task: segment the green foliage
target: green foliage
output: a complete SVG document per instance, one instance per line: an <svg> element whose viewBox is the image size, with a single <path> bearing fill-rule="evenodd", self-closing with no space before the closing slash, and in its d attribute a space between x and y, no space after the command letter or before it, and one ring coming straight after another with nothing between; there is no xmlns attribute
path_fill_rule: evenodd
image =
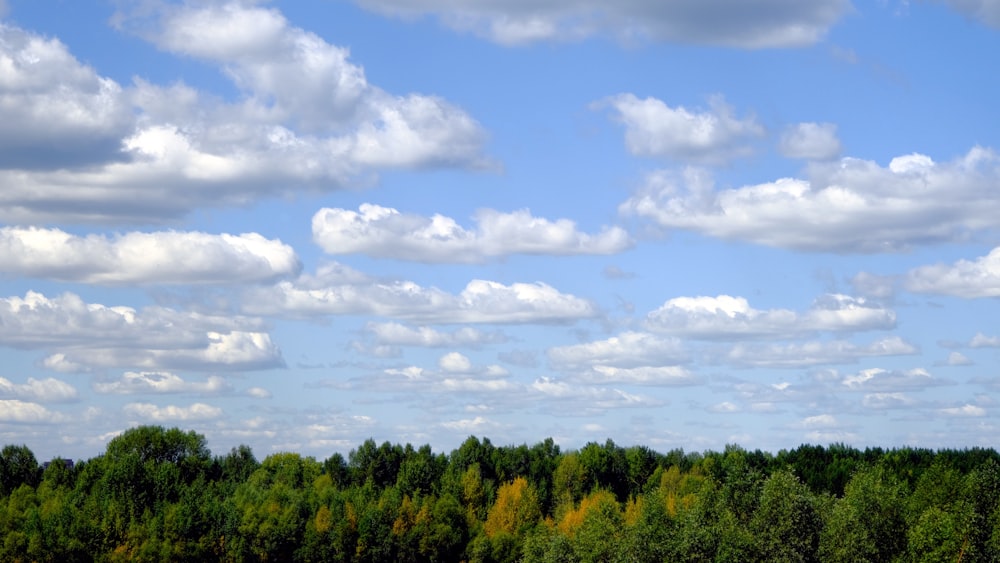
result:
<svg viewBox="0 0 1000 563"><path fill-rule="evenodd" d="M449 455L434 453L429 446L395 445L368 440L346 457L335 453L322 462L293 453L272 454L259 463L246 445L214 459L199 434L152 426L134 428L111 440L104 455L71 466L56 459L43 471L26 445L0 449L3 491L0 501L0 562L166 561L415 562L456 561L506 562L815 561L1000 561L1000 457L993 450L853 449L842 445L801 447L773 455L729 445L721 452L659 454L642 446L620 447L610 440L563 453L551 439L533 445L495 446L487 439L471 437Z"/></svg>

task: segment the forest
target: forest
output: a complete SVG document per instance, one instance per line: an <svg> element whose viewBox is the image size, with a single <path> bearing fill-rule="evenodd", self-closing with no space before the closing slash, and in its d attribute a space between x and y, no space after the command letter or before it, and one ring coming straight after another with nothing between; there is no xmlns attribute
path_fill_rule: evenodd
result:
<svg viewBox="0 0 1000 563"><path fill-rule="evenodd" d="M259 461L247 445L213 456L201 434L176 428L140 425L110 440L103 455L81 461L55 460L41 465L26 445L7 445L0 452L0 562L174 561L433 562L874 561L1000 561L1000 457L994 449L855 448L841 444L804 446L772 453L729 445L722 451L660 453L643 446L621 447L610 440L564 451L550 438L536 444L499 446L473 435L448 455L429 448L367 441L345 456L335 453L323 461L293 453L274 453Z"/></svg>

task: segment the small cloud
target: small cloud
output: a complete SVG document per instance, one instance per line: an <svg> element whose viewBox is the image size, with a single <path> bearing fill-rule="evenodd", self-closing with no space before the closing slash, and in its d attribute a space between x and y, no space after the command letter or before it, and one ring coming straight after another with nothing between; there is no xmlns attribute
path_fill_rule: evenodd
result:
<svg viewBox="0 0 1000 563"><path fill-rule="evenodd" d="M966 404L959 407L953 407L940 409L939 412L948 416L955 417L981 417L986 416L987 413L985 408L975 405L970 404Z"/></svg>
<svg viewBox="0 0 1000 563"><path fill-rule="evenodd" d="M970 348L987 348L1000 347L1000 336L988 336L978 332L971 340L969 344Z"/></svg>
<svg viewBox="0 0 1000 563"><path fill-rule="evenodd" d="M974 362L963 354L956 351L952 351L949 355L945 363L949 366L965 366L974 365Z"/></svg>
<svg viewBox="0 0 1000 563"><path fill-rule="evenodd" d="M444 371L451 373L468 373L472 368L472 364L469 358L457 352L452 352L441 357L438 363L439 367Z"/></svg>
<svg viewBox="0 0 1000 563"><path fill-rule="evenodd" d="M268 390L260 387L250 387L244 391L245 394L252 397L262 399L269 399L272 397L272 393Z"/></svg>
<svg viewBox="0 0 1000 563"><path fill-rule="evenodd" d="M608 265L603 269L602 274L606 279L617 280L631 279L635 278L637 274L633 272L628 272L615 265Z"/></svg>
<svg viewBox="0 0 1000 563"><path fill-rule="evenodd" d="M739 412L739 407L733 403L728 401L724 401L724 402L713 405L708 408L708 412L719 413L732 413Z"/></svg>

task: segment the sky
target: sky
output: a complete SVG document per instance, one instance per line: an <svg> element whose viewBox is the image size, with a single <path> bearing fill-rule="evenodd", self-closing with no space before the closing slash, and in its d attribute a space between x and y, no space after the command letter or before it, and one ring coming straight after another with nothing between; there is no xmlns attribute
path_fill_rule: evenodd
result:
<svg viewBox="0 0 1000 563"><path fill-rule="evenodd" d="M720 450L728 444L774 452L803 444L934 448L997 447L1000 404L1000 75L990 68L1000 48L1000 0L620 0L338 0L268 2L248 0L0 0L0 443L27 444L39 459L94 457L124 429L149 423L201 432L216 455L246 443L260 457L287 450L324 459L371 439L451 451L472 434L499 444L534 444L550 437L566 450L594 441L690 451Z"/></svg>

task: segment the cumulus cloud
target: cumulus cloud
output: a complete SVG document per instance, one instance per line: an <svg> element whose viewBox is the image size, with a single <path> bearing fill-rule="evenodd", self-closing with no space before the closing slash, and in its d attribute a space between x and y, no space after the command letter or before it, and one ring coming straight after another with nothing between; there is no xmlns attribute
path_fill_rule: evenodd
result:
<svg viewBox="0 0 1000 563"><path fill-rule="evenodd" d="M690 338L725 339L763 337L793 337L822 331L845 332L892 329L897 318L894 312L864 299L840 294L827 294L816 300L810 310L800 313L784 309L758 310L751 307L745 298L722 295L715 297L679 297L668 300L659 308L647 314L646 325L651 330Z"/></svg>
<svg viewBox="0 0 1000 563"><path fill-rule="evenodd" d="M62 44L11 26L0 27L0 61L11 68L13 80L0 82L0 117L6 125L0 136L0 219L20 223L56 219L83 222L148 222L181 216L200 206L245 204L298 189L329 190L357 184L373 170L388 167L493 167L482 153L486 135L479 124L465 112L437 96L390 94L368 83L361 67L351 62L347 50L330 44L317 35L292 26L278 11L246 2L182 4L151 2L119 13L114 20L120 28L135 32L170 54L199 58L221 69L241 94L235 103L180 83L165 87L138 80L124 88L74 59Z"/></svg>
<svg viewBox="0 0 1000 563"><path fill-rule="evenodd" d="M39 379L29 377L26 383L15 383L8 379L0 376L0 397L7 397L13 399L25 399L31 401L38 401L43 403L72 402L78 400L79 396L75 387L62 381L53 378Z"/></svg>
<svg viewBox="0 0 1000 563"><path fill-rule="evenodd" d="M835 124L806 122L790 126L783 132L779 142L779 149L782 155L791 158L814 160L828 160L838 157L841 151L841 144L837 136L837 128Z"/></svg>
<svg viewBox="0 0 1000 563"><path fill-rule="evenodd" d="M458 352L452 352L442 356L439 360L438 365L443 371L453 373L468 373L472 368L472 364L469 358Z"/></svg>
<svg viewBox="0 0 1000 563"><path fill-rule="evenodd" d="M530 385L529 389L549 401L565 401L573 405L569 412L576 414L589 414L615 408L642 407L658 406L659 402L651 398L626 392L620 389L576 385L565 381L542 377L536 380Z"/></svg>
<svg viewBox="0 0 1000 563"><path fill-rule="evenodd" d="M712 97L707 111L692 111L680 106L673 108L656 98L639 99L632 94L621 94L594 105L595 107L610 106L616 111L616 117L625 127L625 141L630 152L635 155L663 158L695 163L721 164L735 157L750 155L752 148L750 143L755 139L764 135L765 131L752 116L740 119L733 116L733 109L727 105L722 97Z"/></svg>
<svg viewBox="0 0 1000 563"><path fill-rule="evenodd" d="M11 423L38 424L49 424L63 422L66 420L64 416L58 412L52 411L37 403L33 402L23 401L16 399L4 399L0 401L0 422Z"/></svg>
<svg viewBox="0 0 1000 563"><path fill-rule="evenodd" d="M775 368L798 368L828 364L836 364L853 363L862 358L904 355L911 355L919 352L918 348L898 337L887 337L865 345L858 345L845 340L815 341L805 343L752 345L742 343L734 346L726 356L726 361L742 367Z"/></svg>
<svg viewBox="0 0 1000 563"><path fill-rule="evenodd" d="M950 407L939 409L939 412L950 417L981 417L986 416L987 412L985 408L977 405L965 404L957 407Z"/></svg>
<svg viewBox="0 0 1000 563"><path fill-rule="evenodd" d="M606 365L594 365L590 370L573 376L574 380L595 384L622 383L639 385L662 386L672 386L691 385L699 383L700 379L683 366L647 366L624 368Z"/></svg>
<svg viewBox="0 0 1000 563"><path fill-rule="evenodd" d="M975 335L970 341L969 345L971 348L1000 347L1000 336L988 336L980 332Z"/></svg>
<svg viewBox="0 0 1000 563"><path fill-rule="evenodd" d="M155 370L165 368L202 369L257 369L283 365L280 351L270 340L259 320L236 316L211 316L158 307L135 308L87 303L75 294L67 293L51 298L36 292L27 292L24 297L0 298L0 345L23 349L39 349L52 351L42 364L58 371L82 371L95 367L114 367Z"/></svg>
<svg viewBox="0 0 1000 563"><path fill-rule="evenodd" d="M550 362L560 370L576 370L598 366L625 368L678 365L687 361L687 355L678 339L658 336L652 334L639 332L627 332L602 340L573 345L550 348L547 353Z"/></svg>
<svg viewBox="0 0 1000 563"><path fill-rule="evenodd" d="M920 368L905 371L899 370L888 370L880 368L870 368L843 377L839 383L851 390L858 390L896 392L903 390L919 389L946 384L947 382L934 378L928 371Z"/></svg>
<svg viewBox="0 0 1000 563"><path fill-rule="evenodd" d="M221 408L202 403L195 403L187 407L171 405L161 407L151 403L128 403L123 408L123 412L128 416L144 421L162 423L202 421L216 419L224 416Z"/></svg>
<svg viewBox="0 0 1000 563"><path fill-rule="evenodd" d="M5 69L0 85L0 121L5 124L0 130L0 168L31 169L42 168L55 161L63 165L80 165L121 159L121 139L131 133L135 124L130 105L120 86L112 80L99 76L95 70L77 61L59 40L40 36L7 24L0 23L0 65Z"/></svg>
<svg viewBox="0 0 1000 563"><path fill-rule="evenodd" d="M916 245L964 241L971 234L1000 228L1000 196L995 188L1000 179L1000 158L993 150L977 147L951 162L937 163L925 155L913 154L894 158L887 168L872 162L848 157L834 163L812 164L808 179L784 178L768 183L737 188L715 189L711 176L704 170L690 168L679 174L661 170L649 175L645 186L620 206L622 214L648 218L664 228L687 230L726 240L740 240L763 245L807 251L846 253L902 252ZM983 264L968 264L965 268L990 267Z"/></svg>
<svg viewBox="0 0 1000 563"><path fill-rule="evenodd" d="M397 210L372 204L362 204L357 212L336 208L324 208L315 214L312 221L313 239L329 254L363 253L371 256L432 263L476 263L513 254L567 255L578 254L614 254L632 246L633 241L623 229L616 227L606 228L594 235L579 232L574 222L564 219L554 221L533 217L527 209L504 214L493 210L480 210L475 217L477 228L468 230L459 225L454 219L440 215L426 217L401 213Z"/></svg>
<svg viewBox="0 0 1000 563"><path fill-rule="evenodd" d="M824 0L805 4L787 0L758 0L735 4L721 0L678 0L667 2L648 0L626 0L611 4L594 0L577 1L521 2L454 0L354 0L361 6L381 13L406 17L423 14L435 14L443 24L458 31L470 33L504 45L519 45L548 40L578 40L593 36L610 36L628 41L641 40L717 45L742 48L798 47L816 43L851 8L848 0Z"/></svg>
<svg viewBox="0 0 1000 563"><path fill-rule="evenodd" d="M378 344L392 346L447 347L463 346L468 347L477 347L486 344L507 342L507 337L500 331L487 332L471 327L462 327L450 332L442 331L426 326L413 327L394 322L379 323L371 322L366 325L365 331L373 335Z"/></svg>
<svg viewBox="0 0 1000 563"><path fill-rule="evenodd" d="M899 392L884 393L870 393L863 396L862 405L867 408L880 410L902 408L911 408L919 403L916 400L904 393Z"/></svg>
<svg viewBox="0 0 1000 563"><path fill-rule="evenodd" d="M508 285L486 280L472 280L457 296L435 288L425 288L413 282L378 280L339 264L329 264L319 269L316 275L305 275L294 281L283 281L272 287L251 290L244 302L246 313L293 317L317 317L333 315L377 315L425 323L563 323L596 316L597 310L590 302L575 296L563 293L544 283L515 283Z"/></svg>
<svg viewBox="0 0 1000 563"><path fill-rule="evenodd" d="M972 260L960 260L950 265L940 264L924 266L912 270L905 275L902 282L904 288L911 292L939 294L967 298L996 297L1000 296L1000 246L985 256Z"/></svg>
<svg viewBox="0 0 1000 563"><path fill-rule="evenodd" d="M98 381L93 384L94 390L100 393L109 394L144 394L151 393L160 394L183 393L214 394L233 392L233 387L222 378L218 376L209 376L205 382L198 382L186 381L172 372L126 372L119 378L114 380Z"/></svg>
<svg viewBox="0 0 1000 563"><path fill-rule="evenodd" d="M109 237L95 234L84 236L72 235L59 229L3 227L0 231L0 272L24 276L103 284L199 284L273 281L277 278L298 275L300 263L293 249L280 241L267 239L255 233L237 235L171 231L146 233L134 232Z"/></svg>

